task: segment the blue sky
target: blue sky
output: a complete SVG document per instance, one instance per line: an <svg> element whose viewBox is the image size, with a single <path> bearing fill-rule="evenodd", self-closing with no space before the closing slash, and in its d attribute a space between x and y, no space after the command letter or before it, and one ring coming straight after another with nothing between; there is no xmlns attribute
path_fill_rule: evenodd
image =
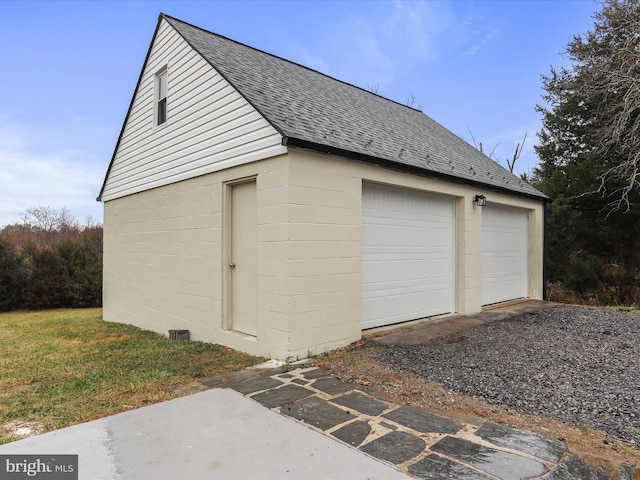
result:
<svg viewBox="0 0 640 480"><path fill-rule="evenodd" d="M68 207L81 223L89 217L101 223L103 206L95 201L115 145L160 12L315 69L364 88L376 88L380 94L405 104L413 98L413 105L469 142L482 142L486 153L494 149L494 157L505 159L512 155L517 142L527 133L526 147L516 167L516 173L529 172L537 162L533 149L541 119L534 106L543 102L541 76L568 61L561 55L572 36L589 31L599 4L590 0L498 1L440 1L266 2L184 1L0 2L0 208L0 226L17 221L20 213L32 206Z"/></svg>

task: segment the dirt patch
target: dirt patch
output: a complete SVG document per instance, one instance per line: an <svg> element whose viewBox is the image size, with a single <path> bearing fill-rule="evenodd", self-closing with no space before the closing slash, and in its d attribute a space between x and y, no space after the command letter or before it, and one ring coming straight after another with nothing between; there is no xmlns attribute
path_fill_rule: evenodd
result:
<svg viewBox="0 0 640 480"><path fill-rule="evenodd" d="M45 427L44 423L15 420L7 423L2 426L5 433L17 440L28 437L41 434L45 431Z"/></svg>
<svg viewBox="0 0 640 480"><path fill-rule="evenodd" d="M172 390L173 395L180 397L189 395L201 392L210 388L198 381L195 381L188 384L182 384L178 386Z"/></svg>

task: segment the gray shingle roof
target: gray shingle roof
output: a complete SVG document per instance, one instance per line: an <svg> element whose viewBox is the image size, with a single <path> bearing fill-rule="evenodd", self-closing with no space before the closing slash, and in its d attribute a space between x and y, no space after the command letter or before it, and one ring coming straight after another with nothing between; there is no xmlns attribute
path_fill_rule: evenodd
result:
<svg viewBox="0 0 640 480"><path fill-rule="evenodd" d="M206 60L228 81L285 137L288 144L308 147L353 157L423 174L444 177L452 180L484 185L526 196L543 199L547 197L420 111L398 103L287 60L272 55L199 28L165 15L160 15Z"/></svg>

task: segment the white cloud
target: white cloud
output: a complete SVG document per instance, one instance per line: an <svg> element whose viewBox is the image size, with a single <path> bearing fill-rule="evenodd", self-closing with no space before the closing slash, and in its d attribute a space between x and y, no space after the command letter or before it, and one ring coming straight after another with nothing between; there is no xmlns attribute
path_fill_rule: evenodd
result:
<svg viewBox="0 0 640 480"><path fill-rule="evenodd" d="M471 56L475 55L482 50L490 46L500 37L501 31L498 26L487 26L477 31L476 31L470 40L473 44L465 49L464 55Z"/></svg>
<svg viewBox="0 0 640 480"><path fill-rule="evenodd" d="M331 66L325 59L320 56L312 54L309 50L300 45L299 51L297 57L299 58L298 63L312 69L327 75L331 76L335 76L332 72Z"/></svg>
<svg viewBox="0 0 640 480"><path fill-rule="evenodd" d="M293 48L294 52L290 56L305 65L327 74L362 87L379 86L381 95L385 95L393 83L401 80L404 74L423 62L432 60L440 55L439 39L452 26L452 18L447 5L423 1L398 1L369 4L356 2L349 4L340 17L330 24L323 24L322 36L317 36L305 46L298 44ZM291 40L290 45L297 44Z"/></svg>
<svg viewBox="0 0 640 480"><path fill-rule="evenodd" d="M384 43L400 55L403 61L413 63L424 60L433 60L446 59L453 51L467 55L473 55L495 43L500 37L502 30L501 21L486 13L483 4L461 4L420 1L395 1L393 12L381 33Z"/></svg>
<svg viewBox="0 0 640 480"><path fill-rule="evenodd" d="M437 38L452 26L452 17L449 11L435 3L420 1L416 2L396 1L394 5L394 11L383 30L385 41L398 54L402 55L408 61L413 61L436 57L439 52Z"/></svg>
<svg viewBox="0 0 640 480"><path fill-rule="evenodd" d="M348 38L339 40L348 48L343 48L338 58L340 64L334 67L339 78L358 84L362 83L363 78L369 84L379 84L383 86L388 84L396 78L396 63L392 56L393 52L389 52L385 47L384 42L380 35L379 26L362 17L352 17L347 31Z"/></svg>
<svg viewBox="0 0 640 480"><path fill-rule="evenodd" d="M441 12L438 18L438 24L439 28L437 32L441 35L437 44L441 51L453 52L467 56L473 56L495 44L502 34L502 21L493 14L488 14L482 2L472 3L461 3L454 5L450 5L451 9L446 12Z"/></svg>
<svg viewBox="0 0 640 480"><path fill-rule="evenodd" d="M102 222L102 205L95 201L104 174L103 166L93 160L93 154L69 147L56 147L36 138L19 125L10 121L5 117L0 117L0 226L16 222L22 212L31 207L42 205L58 209L67 207L78 220L82 222L90 215L95 221Z"/></svg>

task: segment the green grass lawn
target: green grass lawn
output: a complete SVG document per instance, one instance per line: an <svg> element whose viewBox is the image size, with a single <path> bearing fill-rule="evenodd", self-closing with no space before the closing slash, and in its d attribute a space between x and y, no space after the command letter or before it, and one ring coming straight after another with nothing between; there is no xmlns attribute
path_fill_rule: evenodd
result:
<svg viewBox="0 0 640 480"><path fill-rule="evenodd" d="M174 391L178 385L224 372L242 369L265 360L246 355L218 345L188 341L170 341L165 337L130 326L101 321L102 309L80 309L6 313L0 314L0 444L18 439L16 426L25 425L35 432L53 430L166 400L180 395Z"/></svg>

